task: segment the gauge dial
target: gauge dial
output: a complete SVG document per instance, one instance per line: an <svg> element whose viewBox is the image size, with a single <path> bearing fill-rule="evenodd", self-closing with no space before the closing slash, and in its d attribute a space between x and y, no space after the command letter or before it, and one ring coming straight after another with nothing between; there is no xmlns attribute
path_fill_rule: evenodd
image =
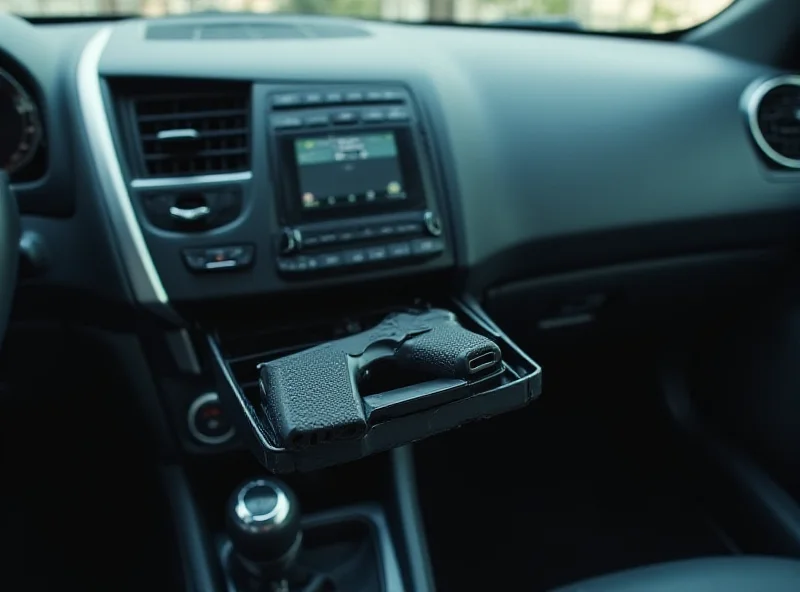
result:
<svg viewBox="0 0 800 592"><path fill-rule="evenodd" d="M5 71L0 68L0 168L11 174L19 170L31 161L36 153L42 138L42 130L38 111L35 104L29 95L18 82Z"/></svg>

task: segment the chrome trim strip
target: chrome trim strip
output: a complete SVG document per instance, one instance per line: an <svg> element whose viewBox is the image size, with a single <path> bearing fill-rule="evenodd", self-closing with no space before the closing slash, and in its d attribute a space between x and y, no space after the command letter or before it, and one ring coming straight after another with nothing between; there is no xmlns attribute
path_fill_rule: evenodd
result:
<svg viewBox="0 0 800 592"><path fill-rule="evenodd" d="M179 177L149 178L141 178L132 180L131 187L138 189L151 189L181 187L185 186L242 182L251 180L253 175L251 171L245 171L245 172Z"/></svg>
<svg viewBox="0 0 800 592"><path fill-rule="evenodd" d="M758 107L766 94L777 87L786 85L800 87L800 75L783 75L763 80L759 80L748 87L743 96L742 105L748 120L749 129L757 145L766 156L776 163L790 169L800 169L800 160L788 158L775 151L766 141L758 125Z"/></svg>
<svg viewBox="0 0 800 592"><path fill-rule="evenodd" d="M84 47L77 68L77 86L80 108L90 149L115 236L118 242L136 300L172 322L180 322L180 317L170 308L169 299L150 254L133 208L123 176L112 137L108 114L105 107L98 68L100 59L112 33L112 27L106 27L97 32Z"/></svg>

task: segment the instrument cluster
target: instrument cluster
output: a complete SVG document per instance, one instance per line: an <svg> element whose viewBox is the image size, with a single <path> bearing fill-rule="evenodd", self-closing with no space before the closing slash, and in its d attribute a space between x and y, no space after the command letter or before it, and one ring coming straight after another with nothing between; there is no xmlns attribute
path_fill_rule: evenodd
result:
<svg viewBox="0 0 800 592"><path fill-rule="evenodd" d="M0 68L0 169L5 170L13 181L29 181L34 180L43 174L42 149L44 142L44 131L38 106L32 95L20 81L8 71Z"/></svg>

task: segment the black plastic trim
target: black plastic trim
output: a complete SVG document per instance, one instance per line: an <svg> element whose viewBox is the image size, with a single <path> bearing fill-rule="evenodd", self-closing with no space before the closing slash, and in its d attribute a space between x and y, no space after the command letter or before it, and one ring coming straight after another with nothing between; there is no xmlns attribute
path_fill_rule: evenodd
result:
<svg viewBox="0 0 800 592"><path fill-rule="evenodd" d="M665 404L673 422L693 443L712 466L721 470L725 478L733 486L724 492L728 502L737 507L737 512L749 520L757 520L759 530L765 532L758 538L770 545L769 549L758 551L800 557L800 504L744 452L713 431L701 418L693 403L685 371L686 365L686 355L674 353L663 356L659 373L661 390Z"/></svg>
<svg viewBox="0 0 800 592"><path fill-rule="evenodd" d="M215 572L214 566L217 566L217 560L209 544L210 538L201 515L191 491L186 474L181 467L172 465L161 468L162 478L171 509L182 565L186 592L218 592L223 589L220 583L220 574Z"/></svg>
<svg viewBox="0 0 800 592"><path fill-rule="evenodd" d="M392 449L391 460L394 483L394 499L396 506L402 543L402 547L405 552L401 559L405 559L404 572L409 589L415 592L434 592L435 584L418 494L412 444Z"/></svg>

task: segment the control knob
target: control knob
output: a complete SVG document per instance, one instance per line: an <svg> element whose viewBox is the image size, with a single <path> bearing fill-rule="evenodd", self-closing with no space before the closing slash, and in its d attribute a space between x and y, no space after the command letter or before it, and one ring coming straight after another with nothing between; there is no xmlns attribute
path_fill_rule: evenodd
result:
<svg viewBox="0 0 800 592"><path fill-rule="evenodd" d="M424 215L424 224L426 229L431 236L437 237L442 234L442 224L441 220L437 215L430 211L426 211Z"/></svg>
<svg viewBox="0 0 800 592"><path fill-rule="evenodd" d="M302 236L300 230L288 227L287 227L282 230L280 240L279 249L281 253L286 255L294 253L300 250L302 243Z"/></svg>
<svg viewBox="0 0 800 592"><path fill-rule="evenodd" d="M233 492L226 507L227 528L240 570L245 580L254 581L255 585L242 588L254 590L289 590L288 585L266 587L270 582L278 584L290 575L302 543L301 514L296 496L285 484L275 479L259 478L244 483Z"/></svg>

